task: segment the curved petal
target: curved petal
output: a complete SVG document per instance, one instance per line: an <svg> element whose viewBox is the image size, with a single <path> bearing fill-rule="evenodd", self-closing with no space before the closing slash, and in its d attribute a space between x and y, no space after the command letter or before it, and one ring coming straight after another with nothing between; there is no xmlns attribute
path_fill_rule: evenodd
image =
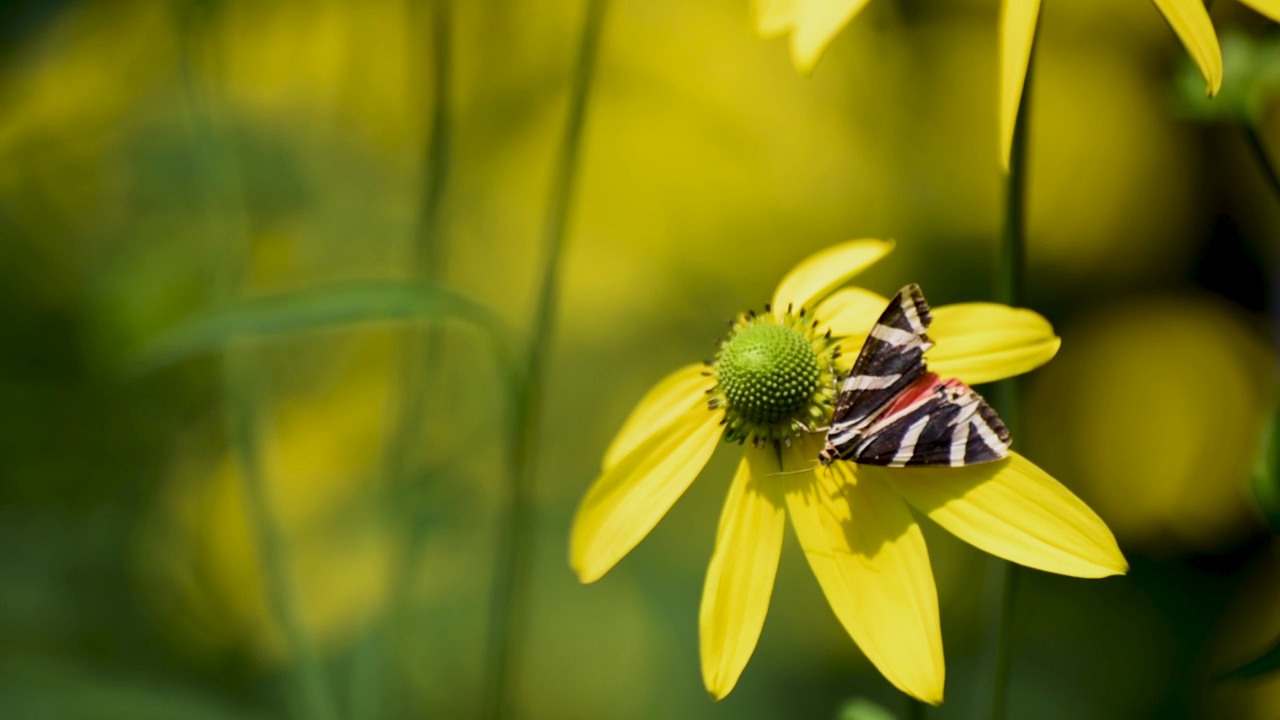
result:
<svg viewBox="0 0 1280 720"><path fill-rule="evenodd" d="M1054 357L1061 343L1050 323L1034 311L990 303L966 303L940 307L934 310L929 335L936 345L928 352L928 366L943 378L956 377L969 384L980 384L1019 375L1042 365Z"/></svg>
<svg viewBox="0 0 1280 720"><path fill-rule="evenodd" d="M831 41L866 4L869 0L798 0L791 45L793 62L798 70L806 75L810 73Z"/></svg>
<svg viewBox="0 0 1280 720"><path fill-rule="evenodd" d="M945 675L936 590L923 535L905 503L878 477L865 475L847 463L837 462L829 468L798 475L788 483L787 503L795 530L811 567L840 622L883 675L903 692L934 705L942 702Z"/></svg>
<svg viewBox="0 0 1280 720"><path fill-rule="evenodd" d="M589 583L600 578L649 533L701 471L719 442L722 433L719 423L724 414L697 407L683 414L666 430L647 439L598 478L582 502L575 517L570 537L570 564L582 582Z"/></svg>
<svg viewBox="0 0 1280 720"><path fill-rule="evenodd" d="M1177 35L1188 52L1199 68L1208 86L1208 96L1215 96L1221 87L1223 76L1223 64L1219 44L1207 10L1202 0L1152 0Z"/></svg>
<svg viewBox="0 0 1280 720"><path fill-rule="evenodd" d="M704 374L708 368L702 364L694 364L683 367L665 377L644 396L632 411L604 454L603 467L606 471L651 436L665 429L685 412L706 402L706 391L714 386L716 380Z"/></svg>
<svg viewBox="0 0 1280 720"><path fill-rule="evenodd" d="M1280 22L1280 0L1239 0L1244 4L1274 21Z"/></svg>
<svg viewBox="0 0 1280 720"><path fill-rule="evenodd" d="M776 289L772 304L774 315L780 318L789 308L799 309L821 300L861 271L881 258L893 249L893 241L873 239L859 239L845 242L818 252L801 261L783 278Z"/></svg>
<svg viewBox="0 0 1280 720"><path fill-rule="evenodd" d="M1126 573L1129 567L1108 527L1089 507L1056 480L1016 452L1006 461L959 468L859 468L860 474L882 477L915 507L961 539L985 551L1015 563L1063 575L1094 578Z"/></svg>
<svg viewBox="0 0 1280 720"><path fill-rule="evenodd" d="M862 288L852 287L837 290L820 303L815 310L815 317L821 326L827 327L835 337L858 336L865 337L870 331L875 322L888 306L889 300L878 294Z"/></svg>
<svg viewBox="0 0 1280 720"><path fill-rule="evenodd" d="M722 699L733 689L755 648L766 617L781 552L785 523L785 496L779 478L769 476L780 470L773 448L749 448L735 477L720 519L715 550L708 569L702 597L699 622L702 673L706 688L716 700Z"/></svg>
<svg viewBox="0 0 1280 720"><path fill-rule="evenodd" d="M1041 0L1003 0L1000 27L1001 38L1000 117L1000 144L1002 168L1008 172L1015 127L1036 32Z"/></svg>
<svg viewBox="0 0 1280 720"><path fill-rule="evenodd" d="M757 32L764 37L770 37L775 36L793 27L798 7L802 0L754 0L753 4L754 16Z"/></svg>

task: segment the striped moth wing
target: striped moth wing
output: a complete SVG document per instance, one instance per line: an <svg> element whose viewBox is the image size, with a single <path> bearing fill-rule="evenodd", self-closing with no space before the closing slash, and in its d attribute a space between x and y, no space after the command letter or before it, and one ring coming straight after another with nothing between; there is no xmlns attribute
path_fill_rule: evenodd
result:
<svg viewBox="0 0 1280 720"><path fill-rule="evenodd" d="M909 285L898 292L874 326L840 392L821 458L825 464L839 458L857 463L895 467L910 466L961 466L995 461L1007 457L1010 441L1008 430L995 412L978 394L958 379L941 380L927 369L923 354L933 345L926 334L932 318L918 285Z"/></svg>

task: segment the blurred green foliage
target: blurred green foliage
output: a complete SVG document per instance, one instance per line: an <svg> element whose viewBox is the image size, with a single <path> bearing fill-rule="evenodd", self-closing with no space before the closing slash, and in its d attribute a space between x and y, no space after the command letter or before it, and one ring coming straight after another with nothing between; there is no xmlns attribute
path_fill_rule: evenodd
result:
<svg viewBox="0 0 1280 720"><path fill-rule="evenodd" d="M202 357L141 376L131 373L138 352L188 321L222 309L208 276L230 261L245 267L240 298L285 297L403 278L420 197L430 101L426 16L415 2L208 2L184 77L183 5L125 1L23 5L0 32L0 330L0 718L276 717L292 702L283 676L291 660L267 611L227 440L216 362ZM569 245L544 426L531 638L524 651L523 702L528 718L839 717L854 696L894 709L901 703L842 633L790 540L761 644L737 691L720 704L705 698L697 663L697 602L732 462L720 456L652 535L601 583L579 587L564 560L568 521L612 434L641 393L670 368L706 356L724 318L764 303L779 273L813 250L849 236L896 237L899 250L862 280L880 293L918 281L937 304L986 298L1000 214L996 143L994 3L874 2L834 44L812 80L795 76L782 45L752 36L746 1L684 2L617 3L608 21ZM1280 562L1248 504L1247 483L1272 386L1263 319L1265 276L1280 213L1235 129L1188 124L1175 103L1177 43L1146 3L1046 3L1031 134L1029 303L1054 321L1065 342L1059 359L1029 379L1021 447L1087 500L1114 528L1135 569L1127 578L1091 583L1027 572L1017 604L1011 718L1272 717L1280 705L1280 680L1212 685L1209 678L1280 637ZM426 469L408 489L380 485L383 449L399 398L394 359L408 326L376 323L256 342L264 369L263 468L288 545L303 616L345 710L360 718L371 686L385 716L469 717L477 705L485 597L502 488L499 371L482 335L450 328L421 443ZM580 2L504 3L457 3L456 159L444 206L448 288L488 309L521 338ZM929 717L966 718L984 702L982 555L926 525L942 605L948 702ZM388 512L418 511L430 529L407 618L393 621L387 601L402 543ZM203 162L212 151L233 170L246 247L214 234ZM191 87L223 133L212 149L190 119ZM1241 94L1262 135L1277 137L1280 122L1251 91ZM1236 97L1237 40L1228 40L1224 103ZM385 673L369 679L361 653L385 651ZM1271 78L1267 38L1246 65Z"/></svg>

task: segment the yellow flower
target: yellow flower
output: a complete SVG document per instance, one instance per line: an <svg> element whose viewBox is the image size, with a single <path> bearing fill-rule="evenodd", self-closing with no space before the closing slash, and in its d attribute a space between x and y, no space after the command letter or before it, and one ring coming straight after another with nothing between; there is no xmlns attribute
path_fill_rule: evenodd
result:
<svg viewBox="0 0 1280 720"><path fill-rule="evenodd" d="M805 259L782 280L765 315L741 315L710 368L691 364L664 378L641 400L605 453L602 473L581 503L570 536L570 564L584 584L599 579L648 534L700 472L723 437L747 447L725 503L704 588L700 617L700 646L704 683L716 700L731 692L757 643L771 596L788 514L809 563L839 621L878 669L903 692L935 705L943 700L944 668L935 585L923 536L907 504L974 546L1022 565L1083 578L1125 573L1128 567L1105 523L1065 487L1017 453L1004 461L965 468L878 468L842 462L818 466L823 435L804 429L827 423L838 374L857 354L839 356L837 343L856 351L888 301L864 289L840 289L851 277L892 250L892 243L870 239L845 242ZM994 304L976 303L936 308L930 335L936 344L928 357L932 371L970 383L987 382L1027 372L1052 358L1060 343L1048 322L1034 312Z"/></svg>
<svg viewBox="0 0 1280 720"><path fill-rule="evenodd" d="M869 0L754 0L756 29L762 36L769 37L790 32L792 60L797 69L806 74L811 71L832 39L862 8ZM1007 169L1014 129L1042 0L1003 0L1001 18L1000 133L1002 161ZM1211 96L1217 93L1222 83L1223 65L1218 41L1203 0L1152 0L1200 69ZM1241 0L1247 5L1273 20L1280 21L1280 0Z"/></svg>

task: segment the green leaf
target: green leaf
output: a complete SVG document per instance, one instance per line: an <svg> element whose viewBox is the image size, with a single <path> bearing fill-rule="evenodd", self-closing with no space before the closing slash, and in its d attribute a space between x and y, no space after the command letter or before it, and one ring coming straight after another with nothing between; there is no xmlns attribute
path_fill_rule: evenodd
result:
<svg viewBox="0 0 1280 720"><path fill-rule="evenodd" d="M384 280L344 283L241 299L199 314L159 337L140 353L138 366L146 371L222 348L229 341L236 338L267 337L290 333L340 328L345 326L382 321L458 321L480 328L496 341L501 338L499 323L489 310L449 290L419 282Z"/></svg>

